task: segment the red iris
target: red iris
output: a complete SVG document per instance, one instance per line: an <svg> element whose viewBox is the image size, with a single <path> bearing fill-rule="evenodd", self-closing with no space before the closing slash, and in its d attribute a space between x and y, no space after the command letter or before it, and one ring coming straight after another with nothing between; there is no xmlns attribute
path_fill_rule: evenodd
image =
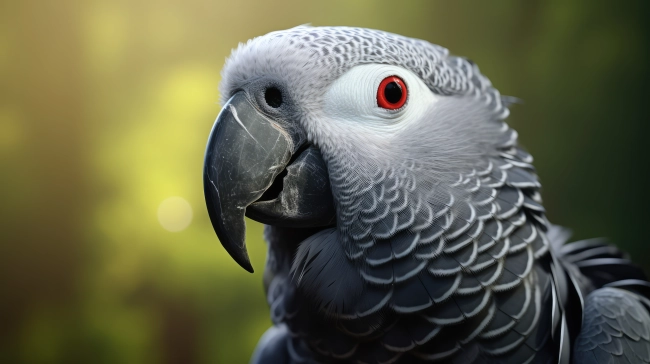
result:
<svg viewBox="0 0 650 364"><path fill-rule="evenodd" d="M396 76L389 76L382 80L377 91L377 102L378 106L386 109L393 110L401 108L406 102L408 93L406 85L402 79Z"/></svg>

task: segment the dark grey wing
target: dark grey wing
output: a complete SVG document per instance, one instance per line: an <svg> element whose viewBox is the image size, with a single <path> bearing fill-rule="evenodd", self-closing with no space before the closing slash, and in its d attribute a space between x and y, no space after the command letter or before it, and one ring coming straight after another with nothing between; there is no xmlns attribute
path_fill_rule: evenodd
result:
<svg viewBox="0 0 650 364"><path fill-rule="evenodd" d="M289 333L285 325L279 325L277 326L273 326L267 330L263 336L260 339L251 359L250 364L291 364L288 348Z"/></svg>
<svg viewBox="0 0 650 364"><path fill-rule="evenodd" d="M642 328L647 331L649 326L647 309L650 305L650 285L643 270L631 262L621 250L601 239L592 239L565 244L570 234L568 230L552 225L548 235L556 258L556 267L561 267L566 274L568 298L561 301L567 314L569 331L573 335L579 333L572 351L576 363L620 362L625 363L647 363L649 359L648 342L635 330L641 311L644 320ZM560 356L568 361L568 354ZM624 330L632 330L630 334Z"/></svg>
<svg viewBox="0 0 650 364"><path fill-rule="evenodd" d="M574 363L650 363L650 316L648 312L648 300L640 295L623 289L611 287L605 287L594 291L586 297L584 311L584 317L581 332L576 340L574 348Z"/></svg>
<svg viewBox="0 0 650 364"><path fill-rule="evenodd" d="M319 364L321 363L313 359L312 354L306 346L304 342L293 337L288 327L284 324L281 324L273 326L266 331L259 341L251 359L250 364Z"/></svg>

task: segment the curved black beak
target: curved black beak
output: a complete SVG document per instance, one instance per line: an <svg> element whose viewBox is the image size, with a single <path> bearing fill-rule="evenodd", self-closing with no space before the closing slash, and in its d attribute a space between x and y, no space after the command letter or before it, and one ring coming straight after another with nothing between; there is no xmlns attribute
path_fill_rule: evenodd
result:
<svg viewBox="0 0 650 364"><path fill-rule="evenodd" d="M317 148L310 146L295 147L293 140L301 139L289 134L297 128L285 128L259 111L243 91L237 93L225 104L214 125L208 140L204 164L204 191L208 211L212 224L221 243L234 260L247 271L253 272L245 244L245 215L263 223L275 225L303 227L328 225L334 221L334 207L326 167Z"/></svg>

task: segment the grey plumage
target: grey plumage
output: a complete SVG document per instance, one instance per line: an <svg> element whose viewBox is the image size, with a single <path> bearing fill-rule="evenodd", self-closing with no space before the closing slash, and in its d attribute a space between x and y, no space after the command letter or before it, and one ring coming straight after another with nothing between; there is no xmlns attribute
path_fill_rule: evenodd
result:
<svg viewBox="0 0 650 364"><path fill-rule="evenodd" d="M584 321L582 329L576 340L574 352L576 362L615 362L650 363L650 328L648 324L650 320L647 309L647 300L632 292L617 288L606 287L590 293L585 303Z"/></svg>
<svg viewBox="0 0 650 364"><path fill-rule="evenodd" d="M547 222L532 157L518 145L518 134L505 123L512 99L504 99L472 61L449 55L447 49L422 41L373 30L339 27L318 28L300 27L259 37L236 49L224 68L221 88L224 102L252 82L265 77L278 83L292 103L291 115L308 142L319 148L326 166L336 211L336 224L299 229L288 224L267 226L268 258L264 280L274 326L261 341L252 363L531 363L606 362L626 359L630 362L648 362L650 353L648 292L645 275L617 249L597 240L565 244L569 233ZM374 76L395 74L402 76L410 88L409 107L390 113L362 104L373 95L357 96L355 90L375 81Z"/></svg>

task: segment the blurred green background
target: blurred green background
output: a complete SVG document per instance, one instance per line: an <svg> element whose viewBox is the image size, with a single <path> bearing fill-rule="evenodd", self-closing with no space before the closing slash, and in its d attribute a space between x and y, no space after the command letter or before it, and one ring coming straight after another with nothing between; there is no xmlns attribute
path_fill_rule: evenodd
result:
<svg viewBox="0 0 650 364"><path fill-rule="evenodd" d="M0 214L0 363L245 363L270 322L261 284L265 252L259 224L249 222L249 248L256 274L250 275L236 265L219 245L204 209L201 172L205 142L217 112L219 72L232 47L252 37L301 24L355 26L377 28L431 41L476 61L503 94L520 97L525 103L514 107L510 123L519 130L522 143L533 153L544 187L545 202L551 221L573 228L576 238L607 236L633 254L633 259L649 269L648 215L648 120L650 48L649 2L535 1L463 2L423 1L229 1L203 0L29 1L5 0L0 3Z"/></svg>

